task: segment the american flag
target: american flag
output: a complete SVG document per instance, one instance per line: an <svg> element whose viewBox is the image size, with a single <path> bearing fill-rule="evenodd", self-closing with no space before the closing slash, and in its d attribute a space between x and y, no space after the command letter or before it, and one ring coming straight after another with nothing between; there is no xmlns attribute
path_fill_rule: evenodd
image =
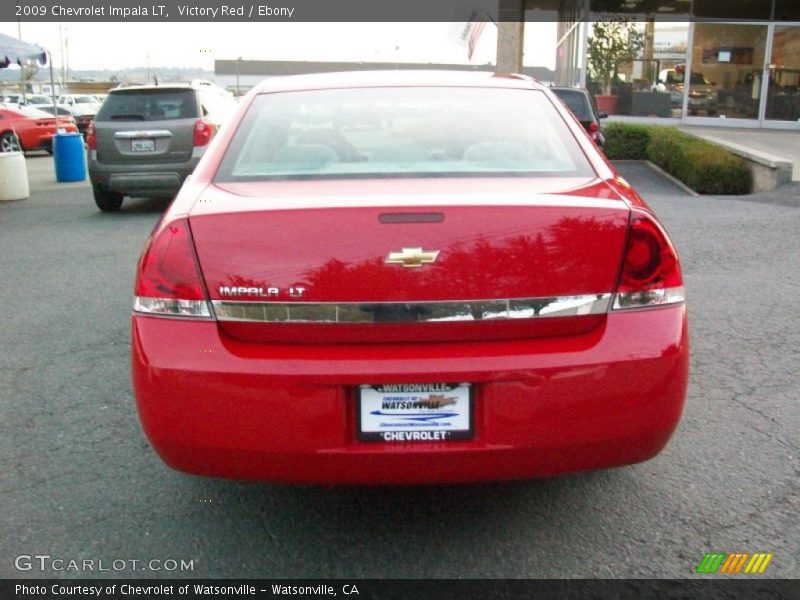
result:
<svg viewBox="0 0 800 600"><path fill-rule="evenodd" d="M486 24L485 21L469 22L469 30L467 34L467 41L468 59L471 60L478 42L480 36Z"/></svg>

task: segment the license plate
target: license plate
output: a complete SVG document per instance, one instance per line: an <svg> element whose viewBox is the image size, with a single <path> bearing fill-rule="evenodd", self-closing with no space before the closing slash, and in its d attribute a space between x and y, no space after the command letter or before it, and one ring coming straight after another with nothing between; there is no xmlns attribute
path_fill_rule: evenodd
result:
<svg viewBox="0 0 800 600"><path fill-rule="evenodd" d="M360 441L373 442L443 442L470 439L474 437L472 385L465 383L403 384L363 385L357 389L357 436Z"/></svg>
<svg viewBox="0 0 800 600"><path fill-rule="evenodd" d="M155 150L155 141L152 139L135 139L131 141L131 152L151 152Z"/></svg>

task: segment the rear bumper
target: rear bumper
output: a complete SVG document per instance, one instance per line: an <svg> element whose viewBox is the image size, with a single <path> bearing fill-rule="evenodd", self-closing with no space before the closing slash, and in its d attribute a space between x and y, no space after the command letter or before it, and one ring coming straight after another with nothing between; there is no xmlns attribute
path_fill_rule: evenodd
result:
<svg viewBox="0 0 800 600"><path fill-rule="evenodd" d="M36 132L35 135L28 134L23 136L17 135L23 148L26 151L43 150L41 149L52 150L54 132Z"/></svg>
<svg viewBox="0 0 800 600"><path fill-rule="evenodd" d="M124 163L102 163L97 160L95 151L89 151L88 168L90 178L93 184L98 185L108 190L130 196L174 196L179 190L185 179L192 173L200 159L199 155L186 162L157 164L159 163L128 164Z"/></svg>
<svg viewBox="0 0 800 600"><path fill-rule="evenodd" d="M244 343L221 336L215 323L133 316L133 385L144 432L164 461L176 469L201 475L260 480L327 483L426 483L529 478L640 462L655 456L666 444L681 416L688 376L688 343L684 306L611 314L604 325L589 333L572 337L495 342L340 346L276 345ZM454 442L364 443L356 441L355 386L366 383L437 382L466 380L475 384L475 440Z"/></svg>

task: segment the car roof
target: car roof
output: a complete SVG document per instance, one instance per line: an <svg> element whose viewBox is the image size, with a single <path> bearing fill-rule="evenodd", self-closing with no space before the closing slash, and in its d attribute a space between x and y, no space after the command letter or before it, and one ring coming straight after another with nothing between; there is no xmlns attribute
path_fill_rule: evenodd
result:
<svg viewBox="0 0 800 600"><path fill-rule="evenodd" d="M482 71L409 70L393 70L391 71L354 71L298 75L270 78L257 85L254 89L255 93L262 93L322 89L384 87L476 87L526 89L540 89L544 87L532 78L524 75L497 73Z"/></svg>
<svg viewBox="0 0 800 600"><path fill-rule="evenodd" d="M563 86L552 86L548 88L555 93L565 92L568 93L576 93L584 95L588 95L588 91L582 88L571 87Z"/></svg>
<svg viewBox="0 0 800 600"><path fill-rule="evenodd" d="M168 83L170 84L156 85L151 84L145 85L133 85L111 89L107 94L114 94L139 91L165 91L188 90L196 90L199 88L188 83Z"/></svg>

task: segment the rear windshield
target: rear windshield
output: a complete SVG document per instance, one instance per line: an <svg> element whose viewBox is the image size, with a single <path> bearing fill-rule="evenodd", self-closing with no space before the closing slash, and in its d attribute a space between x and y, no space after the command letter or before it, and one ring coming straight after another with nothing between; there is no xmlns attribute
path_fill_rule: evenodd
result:
<svg viewBox="0 0 800 600"><path fill-rule="evenodd" d="M38 106L33 110L35 110L47 113L49 115L54 115L54 110L53 106L43 105L42 106ZM67 109L60 107L56 107L58 115L72 116L72 113ZM34 114L29 116L35 116Z"/></svg>
<svg viewBox="0 0 800 600"><path fill-rule="evenodd" d="M588 98L583 92L567 90L553 90L554 92L580 121L589 121L594 119L593 112Z"/></svg>
<svg viewBox="0 0 800 600"><path fill-rule="evenodd" d="M42 107L36 107L22 106L14 110L25 117L34 118L52 118L52 112L49 113L43 110Z"/></svg>
<svg viewBox="0 0 800 600"><path fill-rule="evenodd" d="M96 121L153 121L199 117L199 108L194 90L128 90L109 94L95 118Z"/></svg>
<svg viewBox="0 0 800 600"><path fill-rule="evenodd" d="M591 176L593 171L564 122L548 98L541 91L486 88L405 87L325 90L263 94L255 98L232 140L215 177L216 182L253 181L300 178L353 178L377 176L461 176L480 175Z"/></svg>
<svg viewBox="0 0 800 600"><path fill-rule="evenodd" d="M73 97L75 104L93 104L97 102L95 98L91 96L77 96Z"/></svg>

